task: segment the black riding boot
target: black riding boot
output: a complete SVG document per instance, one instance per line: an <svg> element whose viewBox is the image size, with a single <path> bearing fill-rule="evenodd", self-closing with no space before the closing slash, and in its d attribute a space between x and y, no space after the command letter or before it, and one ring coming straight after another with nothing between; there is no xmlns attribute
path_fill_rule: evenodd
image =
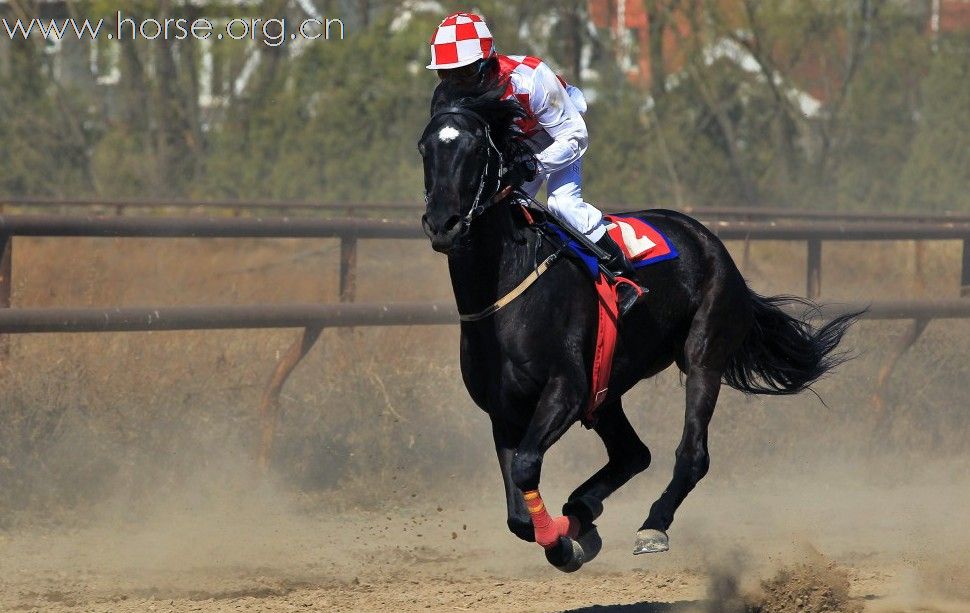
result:
<svg viewBox="0 0 970 613"><path fill-rule="evenodd" d="M607 269L616 276L621 276L635 283L636 281L634 274L635 270L617 243L606 233L605 233L595 244L609 254L609 258L602 262ZM622 318L647 292L646 288L641 287L639 291L628 283L618 283L617 288L617 294L619 314Z"/></svg>
<svg viewBox="0 0 970 613"><path fill-rule="evenodd" d="M630 276L634 271L634 269L618 244L610 237L608 233L604 233L603 236L594 243L610 256L602 261L605 267L616 276Z"/></svg>

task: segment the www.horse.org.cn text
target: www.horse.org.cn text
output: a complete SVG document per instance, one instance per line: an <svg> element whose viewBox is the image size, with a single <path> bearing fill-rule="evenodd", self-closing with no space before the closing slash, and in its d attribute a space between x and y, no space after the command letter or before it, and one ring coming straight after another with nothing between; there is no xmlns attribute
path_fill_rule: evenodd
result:
<svg viewBox="0 0 970 613"><path fill-rule="evenodd" d="M219 19L202 17L191 19L182 17L156 18L131 18L118 11L112 19L80 19L0 18L0 35L4 34L11 40L26 40L33 36L52 42L70 38L78 40L116 40L120 41L147 40L178 41L190 39L213 41L254 41L276 48L288 42L344 40L346 26L341 18L312 17L300 20L288 20L283 17L274 18L244 17Z"/></svg>

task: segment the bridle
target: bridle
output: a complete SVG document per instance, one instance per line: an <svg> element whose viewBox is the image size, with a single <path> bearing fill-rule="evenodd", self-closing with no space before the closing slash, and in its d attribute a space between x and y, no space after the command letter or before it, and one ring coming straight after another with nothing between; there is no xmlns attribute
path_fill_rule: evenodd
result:
<svg viewBox="0 0 970 613"><path fill-rule="evenodd" d="M478 188L470 210L460 219L458 236L464 236L468 231L473 220L486 211L494 202L494 198L501 189L502 178L507 170L504 157L492 138L490 126L486 119L479 114L467 108L453 105L434 112L424 133L421 138L423 140L437 118L446 115L459 115L471 119L482 127L486 137L479 147L479 152L484 151L485 163L479 182ZM490 169L494 164L497 170L490 179ZM429 202L430 194L425 194L426 207ZM492 184L490 188L486 189L488 183Z"/></svg>
<svg viewBox="0 0 970 613"><path fill-rule="evenodd" d="M422 142L437 118L446 115L460 115L473 120L483 128L485 138L479 148L479 152L485 151L485 165L480 178L478 188L470 210L459 221L458 237L465 236L474 220L496 203L496 196L501 190L503 177L507 171L504 157L492 138L490 125L480 114L460 106L449 106L433 113L428 125L421 137ZM522 294L533 284L559 259L562 250L561 246L541 262L537 262L532 272L523 279L516 287L487 307L475 313L459 313L459 319L463 322L475 322L489 317L503 308ZM494 164L498 170L490 178L490 169ZM426 205L429 204L430 194L425 194Z"/></svg>

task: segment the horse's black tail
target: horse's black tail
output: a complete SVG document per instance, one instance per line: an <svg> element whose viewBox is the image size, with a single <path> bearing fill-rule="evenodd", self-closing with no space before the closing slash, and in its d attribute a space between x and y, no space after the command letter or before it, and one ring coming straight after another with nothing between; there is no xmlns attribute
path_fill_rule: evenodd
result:
<svg viewBox="0 0 970 613"><path fill-rule="evenodd" d="M722 380L728 385L744 393L779 395L794 394L806 389L829 371L846 361L850 357L844 352L834 352L846 331L862 313L852 313L839 316L817 329L804 321L819 307L806 299L788 296L763 297L749 290L754 319L752 327L726 369ZM802 306L807 312L800 318L790 315L783 310L784 306Z"/></svg>

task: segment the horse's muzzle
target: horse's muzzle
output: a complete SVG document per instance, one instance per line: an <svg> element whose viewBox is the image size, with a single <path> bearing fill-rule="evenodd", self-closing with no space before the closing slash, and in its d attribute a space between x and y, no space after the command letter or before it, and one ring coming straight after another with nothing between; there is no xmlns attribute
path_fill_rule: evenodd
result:
<svg viewBox="0 0 970 613"><path fill-rule="evenodd" d="M429 218L427 214L422 216L422 226L425 233L431 241L432 248L438 252L446 254L452 249L457 239L461 233L462 227L459 216L452 216L439 228Z"/></svg>

